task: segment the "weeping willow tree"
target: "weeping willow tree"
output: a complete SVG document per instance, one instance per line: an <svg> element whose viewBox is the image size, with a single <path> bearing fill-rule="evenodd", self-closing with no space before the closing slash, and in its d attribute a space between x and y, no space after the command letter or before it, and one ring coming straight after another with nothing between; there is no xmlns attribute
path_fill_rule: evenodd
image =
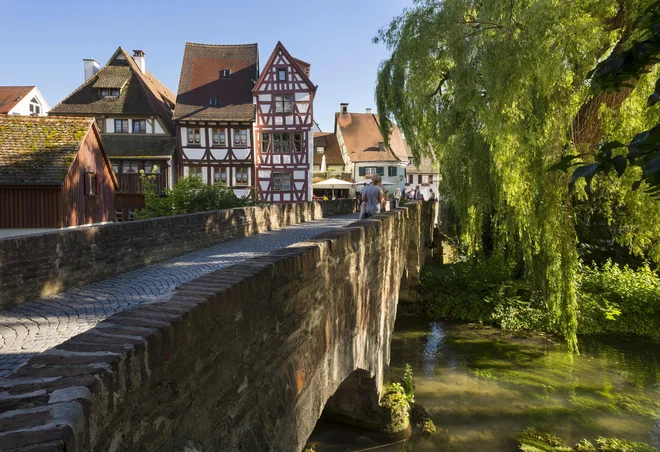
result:
<svg viewBox="0 0 660 452"><path fill-rule="evenodd" d="M485 228L492 234L493 252L522 264L526 279L547 304L556 325L573 350L577 350L576 330L577 326L576 276L579 264L577 245L575 205L579 200L567 190L568 175L547 169L569 154L586 154L609 134L624 135L632 131L631 123L658 121L657 115L643 113L638 104L646 99L635 91L654 89L644 76L629 80L623 90L596 93L589 82L589 72L606 56L629 45L635 39L632 25L637 15L652 3L648 0L419 0L378 34L374 41L386 43L392 54L379 68L376 97L384 137L394 121L403 131L417 158L432 154L440 164L442 191L450 196L460 224L461 239L471 253L482 253ZM628 184L603 180L595 189L603 199L610 222L618 214L619 227L629 231L620 238L637 253L648 253L660 240L657 226L652 226L640 241L630 232L660 220L660 209L641 214L649 205L643 192L632 192ZM585 202L593 195L582 194Z"/></svg>

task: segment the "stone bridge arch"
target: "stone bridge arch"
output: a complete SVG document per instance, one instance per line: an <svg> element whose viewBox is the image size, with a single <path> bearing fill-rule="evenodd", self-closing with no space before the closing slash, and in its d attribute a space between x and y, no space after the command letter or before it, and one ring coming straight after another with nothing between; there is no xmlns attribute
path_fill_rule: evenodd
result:
<svg viewBox="0 0 660 452"><path fill-rule="evenodd" d="M424 233L427 204L412 203L400 208L265 256L244 262L184 284L168 302L141 307L115 314L88 331L34 358L2 382L4 411L1 424L21 423L26 429L14 436L0 435L0 448L20 450L28 445L70 452L94 450L147 451L219 450L292 452L302 450L325 405L351 375L370 380L379 396L386 366L402 280L413 285L424 260Z"/></svg>

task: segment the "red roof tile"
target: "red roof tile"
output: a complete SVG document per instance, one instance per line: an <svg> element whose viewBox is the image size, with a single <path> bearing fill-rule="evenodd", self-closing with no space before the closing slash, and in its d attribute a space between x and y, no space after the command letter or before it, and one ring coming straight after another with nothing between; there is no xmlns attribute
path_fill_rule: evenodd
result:
<svg viewBox="0 0 660 452"><path fill-rule="evenodd" d="M321 165L323 156L325 154L326 160L326 165L344 165L344 161L341 152L336 135L335 133L314 132L314 165ZM324 154L318 154L315 149L318 147L325 147Z"/></svg>
<svg viewBox="0 0 660 452"><path fill-rule="evenodd" d="M255 116L255 110L252 100L252 90L258 74L258 53L257 44L235 45L218 45L186 43L174 116L174 120L216 120L253 121ZM221 72L227 68L231 71L230 78L223 78ZM216 106L208 105L211 97L217 98Z"/></svg>
<svg viewBox="0 0 660 452"><path fill-rule="evenodd" d="M24 97L28 95L31 90L35 88L35 86L0 86L0 114L6 114L18 104Z"/></svg>
<svg viewBox="0 0 660 452"><path fill-rule="evenodd" d="M343 137L348 156L352 162L394 161L408 161L407 153L404 140L398 127L394 126L389 147L379 152L379 143L385 142L379 129L378 115L367 113L336 113L335 130L339 128Z"/></svg>

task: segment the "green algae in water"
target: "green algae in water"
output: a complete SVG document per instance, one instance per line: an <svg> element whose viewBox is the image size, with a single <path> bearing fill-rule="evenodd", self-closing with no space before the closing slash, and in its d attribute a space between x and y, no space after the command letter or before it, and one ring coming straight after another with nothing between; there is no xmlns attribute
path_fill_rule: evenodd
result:
<svg viewBox="0 0 660 452"><path fill-rule="evenodd" d="M392 341L391 366L395 372L402 373L404 363L411 363L415 377L415 401L427 410L439 431L446 432L435 444L412 448L421 451L519 451L517 435L531 427L554 434L568 445L575 445L584 439L596 446L598 438L617 438L656 447L660 447L660 347L658 343L611 337L602 338L588 337L581 339L581 355L569 355L566 348L551 337L505 333L497 329L484 326L423 321L417 318L399 318ZM351 441L358 433L327 429L314 432L325 440L316 443L317 452L358 450ZM396 447L377 449L382 452L396 452Z"/></svg>

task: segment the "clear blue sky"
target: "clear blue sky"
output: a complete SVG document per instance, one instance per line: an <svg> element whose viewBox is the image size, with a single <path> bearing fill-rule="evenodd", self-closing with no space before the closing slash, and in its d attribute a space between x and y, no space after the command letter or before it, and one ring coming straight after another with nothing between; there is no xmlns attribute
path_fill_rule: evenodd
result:
<svg viewBox="0 0 660 452"><path fill-rule="evenodd" d="M374 91L377 65L389 55L383 44L373 45L371 40L379 28L387 24L413 0L355 0L347 2L308 0L269 1L259 0L201 0L172 2L147 0L102 2L74 0L2 0L0 51L0 85L37 85L52 107L83 83L83 58L94 58L103 66L119 45L129 51L140 49L145 50L147 68L176 94L185 42L224 44L259 42L260 65L265 63L278 40L282 41L292 55L311 64L311 80L319 86L315 103L315 118L324 132L333 130L335 113L341 102L350 102L350 111L361 112L369 106L375 109Z"/></svg>

